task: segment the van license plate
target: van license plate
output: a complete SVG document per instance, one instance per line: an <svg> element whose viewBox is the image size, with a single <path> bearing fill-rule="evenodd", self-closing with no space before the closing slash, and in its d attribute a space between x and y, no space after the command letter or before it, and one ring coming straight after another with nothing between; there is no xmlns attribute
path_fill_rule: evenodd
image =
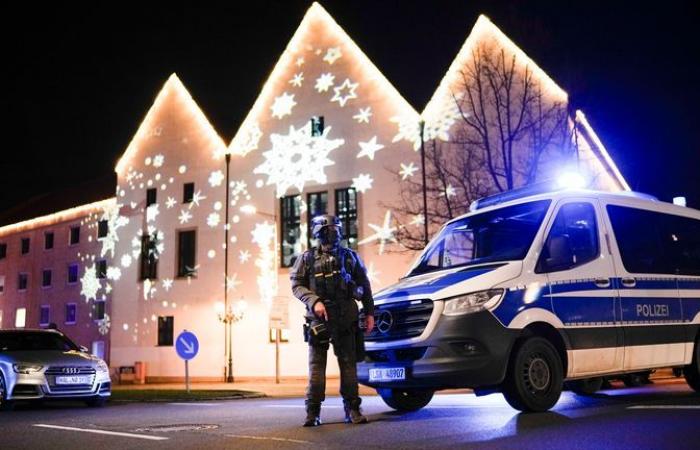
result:
<svg viewBox="0 0 700 450"><path fill-rule="evenodd" d="M55 379L55 383L58 385L71 385L90 384L90 377L86 376L57 376Z"/></svg>
<svg viewBox="0 0 700 450"><path fill-rule="evenodd" d="M384 381L405 380L405 368L382 368L378 369L369 369L369 381Z"/></svg>

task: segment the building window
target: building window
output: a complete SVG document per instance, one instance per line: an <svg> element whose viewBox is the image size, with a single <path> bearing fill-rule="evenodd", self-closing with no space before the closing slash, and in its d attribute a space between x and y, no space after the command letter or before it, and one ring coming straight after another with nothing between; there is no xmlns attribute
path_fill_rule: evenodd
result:
<svg viewBox="0 0 700 450"><path fill-rule="evenodd" d="M65 314L65 324L70 325L72 325L76 323L77 310L77 304L75 303L68 303L67 305L66 303Z"/></svg>
<svg viewBox="0 0 700 450"><path fill-rule="evenodd" d="M146 207L148 207L156 203L157 201L157 189L155 188L148 188L146 194Z"/></svg>
<svg viewBox="0 0 700 450"><path fill-rule="evenodd" d="M96 276L98 279L102 279L106 278L107 274L107 261L105 260L97 260L95 268L96 272Z"/></svg>
<svg viewBox="0 0 700 450"><path fill-rule="evenodd" d="M319 192L317 193L311 193L307 195L307 200L308 210L307 208L308 217L307 222L310 226L313 218L319 215L327 214L328 210L328 196L327 192ZM311 227L309 229L307 235L307 247L311 248L313 237Z"/></svg>
<svg viewBox="0 0 700 450"><path fill-rule="evenodd" d="M0 243L0 259L2 259L6 258L7 246L7 244L5 243Z"/></svg>
<svg viewBox="0 0 700 450"><path fill-rule="evenodd" d="M291 196L286 196L280 199L281 225L281 240L280 245L281 261L282 267L290 267L293 265L297 255L301 254L301 250L300 234L301 236L300 223L301 195L293 195Z"/></svg>
<svg viewBox="0 0 700 450"><path fill-rule="evenodd" d="M75 226L70 228L69 245L76 245L79 243L80 239L80 228L79 226Z"/></svg>
<svg viewBox="0 0 700 450"><path fill-rule="evenodd" d="M193 199L194 193L195 184L193 183L185 183L183 186L183 203L191 203Z"/></svg>
<svg viewBox="0 0 700 450"><path fill-rule="evenodd" d="M50 269L44 269L42 273L42 287L46 288L51 286L52 282L52 270Z"/></svg>
<svg viewBox="0 0 700 450"><path fill-rule="evenodd" d="M311 129L311 137L319 137L323 135L324 127L324 116L313 116L310 121Z"/></svg>
<svg viewBox="0 0 700 450"><path fill-rule="evenodd" d="M74 284L78 282L79 271L79 267L78 264L70 264L68 267L68 275L67 280L68 284Z"/></svg>
<svg viewBox="0 0 700 450"><path fill-rule="evenodd" d="M18 328L24 328L26 324L26 308L17 308L16 310L15 323L15 327Z"/></svg>
<svg viewBox="0 0 700 450"><path fill-rule="evenodd" d="M94 309L95 313L94 316L94 320L104 320L105 318L105 301L103 300L95 300L94 303Z"/></svg>
<svg viewBox="0 0 700 450"><path fill-rule="evenodd" d="M97 237L98 239L106 237L108 234L109 227L108 220L100 220L98 223L98 232Z"/></svg>
<svg viewBox="0 0 700 450"><path fill-rule="evenodd" d="M158 346L172 346L173 344L174 316L159 316L158 319Z"/></svg>
<svg viewBox="0 0 700 450"><path fill-rule="evenodd" d="M354 188L348 188L344 189L337 189L335 192L335 205L336 215L339 219L341 223L343 236L342 244L349 248L356 250L358 246L358 235L357 216L358 212L357 205L357 195Z"/></svg>
<svg viewBox="0 0 700 450"><path fill-rule="evenodd" d="M40 316L39 325L42 326L48 326L50 321L50 306L48 305L42 305L40 308Z"/></svg>
<svg viewBox="0 0 700 450"><path fill-rule="evenodd" d="M142 236L141 241L140 270L140 280L151 279L157 279L157 253L155 236L149 234Z"/></svg>
<svg viewBox="0 0 700 450"><path fill-rule="evenodd" d="M92 354L96 356L101 359L104 359L105 353L104 351L105 347L105 342L103 341L93 341L92 344Z"/></svg>
<svg viewBox="0 0 700 450"><path fill-rule="evenodd" d="M189 230L187 231L178 231L177 272L177 277L187 277L196 276L196 272L195 268L196 262L196 230Z"/></svg>
<svg viewBox="0 0 700 450"><path fill-rule="evenodd" d="M5 283L5 276L0 276L0 293L1 295L4 291Z"/></svg>
<svg viewBox="0 0 700 450"><path fill-rule="evenodd" d="M45 250L48 250L53 249L54 245L54 233L52 232L47 232L44 234L45 240L45 247L44 245Z"/></svg>
<svg viewBox="0 0 700 450"><path fill-rule="evenodd" d="M29 253L30 249L30 238L22 238L21 241L21 254L24 255Z"/></svg>
<svg viewBox="0 0 700 450"><path fill-rule="evenodd" d="M28 274L26 273L19 273L18 276L18 290L20 291L24 291L27 289L28 285Z"/></svg>

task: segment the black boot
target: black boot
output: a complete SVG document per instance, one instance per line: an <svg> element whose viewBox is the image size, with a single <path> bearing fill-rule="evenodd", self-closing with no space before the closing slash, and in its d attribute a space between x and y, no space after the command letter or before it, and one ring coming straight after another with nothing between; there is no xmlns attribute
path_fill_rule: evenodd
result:
<svg viewBox="0 0 700 450"><path fill-rule="evenodd" d="M359 424L364 424L368 423L368 419L362 413L360 407L361 400L357 399L356 401L346 402L344 400L345 420L346 423Z"/></svg>
<svg viewBox="0 0 700 450"><path fill-rule="evenodd" d="M303 425L305 427L313 427L318 426L322 424L320 417L320 411L321 407L320 403L314 403L306 402L306 417L305 421Z"/></svg>

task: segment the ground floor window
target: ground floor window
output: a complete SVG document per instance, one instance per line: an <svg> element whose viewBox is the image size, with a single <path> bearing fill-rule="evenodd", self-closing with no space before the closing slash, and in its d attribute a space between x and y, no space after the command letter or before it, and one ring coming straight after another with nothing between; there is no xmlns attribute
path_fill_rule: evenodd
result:
<svg viewBox="0 0 700 450"><path fill-rule="evenodd" d="M159 316L158 319L158 346L173 346L174 336L174 316Z"/></svg>
<svg viewBox="0 0 700 450"><path fill-rule="evenodd" d="M70 325L75 324L76 322L77 308L77 304L75 303L68 303L67 305L66 303L65 318L65 324Z"/></svg>
<svg viewBox="0 0 700 450"><path fill-rule="evenodd" d="M50 306L48 305L42 305L40 308L40 321L39 319L40 326L48 326L50 322Z"/></svg>

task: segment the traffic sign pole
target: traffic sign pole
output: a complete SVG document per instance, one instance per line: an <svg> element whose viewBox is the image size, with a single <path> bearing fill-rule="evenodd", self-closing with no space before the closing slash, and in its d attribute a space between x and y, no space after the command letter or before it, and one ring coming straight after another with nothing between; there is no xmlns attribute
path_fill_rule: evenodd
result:
<svg viewBox="0 0 700 450"><path fill-rule="evenodd" d="M199 343L197 338L193 333L183 330L183 332L178 335L175 347L178 356L184 360L185 364L185 375L186 389L189 394L190 391L189 368L189 360L194 358L197 354L199 349Z"/></svg>
<svg viewBox="0 0 700 450"><path fill-rule="evenodd" d="M190 389L189 376L188 364L189 360L185 360L185 371L186 389L187 393L190 393Z"/></svg>

